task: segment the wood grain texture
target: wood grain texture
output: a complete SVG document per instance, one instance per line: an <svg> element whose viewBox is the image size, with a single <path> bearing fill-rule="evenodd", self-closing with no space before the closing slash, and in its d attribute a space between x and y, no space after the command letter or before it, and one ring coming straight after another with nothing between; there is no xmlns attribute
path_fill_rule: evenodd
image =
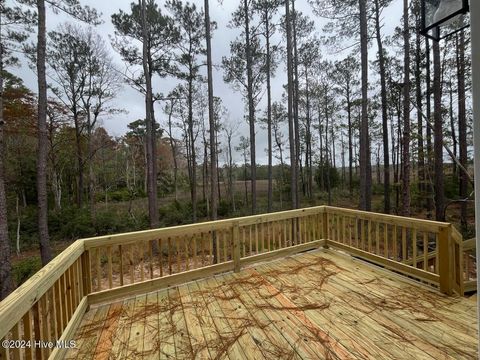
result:
<svg viewBox="0 0 480 360"><path fill-rule="evenodd" d="M426 359L472 359L477 357L476 335L475 302L461 297L448 297L425 285L334 250L315 250L243 269L240 273L228 273L198 280L127 300L117 306L131 309L123 312L118 321L118 332L110 351L105 346L102 358L128 359L133 357L148 359L189 358L196 359L264 359L280 358L303 359ZM90 342L96 345L89 347L93 356L98 349L102 338L110 339L105 333L111 328L112 305L107 304L90 310L85 316L74 338L82 339L82 329L89 329L89 324L96 323L97 333L89 333L82 346L87 346ZM66 359L75 358L73 349L66 354Z"/></svg>

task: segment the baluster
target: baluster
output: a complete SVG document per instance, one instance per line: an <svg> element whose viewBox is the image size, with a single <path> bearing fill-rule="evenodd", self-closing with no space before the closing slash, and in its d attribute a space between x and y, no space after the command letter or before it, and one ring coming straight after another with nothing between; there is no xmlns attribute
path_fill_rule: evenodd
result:
<svg viewBox="0 0 480 360"><path fill-rule="evenodd" d="M397 225L393 225L393 256L395 261L398 261L398 247L397 230Z"/></svg>
<svg viewBox="0 0 480 360"><path fill-rule="evenodd" d="M225 230L222 230L221 233L222 244L223 250L223 254L224 262L226 262L228 261L227 252L227 245L226 236Z"/></svg>
<svg viewBox="0 0 480 360"><path fill-rule="evenodd" d="M162 241L161 239L157 239L158 246L159 252L157 255L158 257L159 274L160 277L163 277L163 254Z"/></svg>
<svg viewBox="0 0 480 360"><path fill-rule="evenodd" d="M427 234L425 231L423 234L423 270L427 271L428 269L428 239Z"/></svg>
<svg viewBox="0 0 480 360"><path fill-rule="evenodd" d="M46 298L46 294L44 294L40 299L39 301L41 310L42 322L42 326L41 333L42 331L42 336L41 340L44 341L48 341L49 339L50 316L49 316L48 312L48 308ZM46 360L49 356L49 353L51 349L45 348L42 349L42 354ZM72 308L70 308L70 311L68 319L71 319L72 312Z"/></svg>
<svg viewBox="0 0 480 360"><path fill-rule="evenodd" d="M109 246L107 248L107 252L108 270L108 282L109 288L110 290L113 286L112 273L113 273L112 268L112 248L113 247Z"/></svg>
<svg viewBox="0 0 480 360"><path fill-rule="evenodd" d="M356 217L354 220L354 229L355 243L355 247L358 248L359 246L359 242L360 242L358 238L358 220Z"/></svg>
<svg viewBox="0 0 480 360"><path fill-rule="evenodd" d="M209 260L208 264L210 265L214 264L213 257L213 233L214 232L210 231L206 234L206 241L208 242L209 248Z"/></svg>
<svg viewBox="0 0 480 360"><path fill-rule="evenodd" d="M272 249L272 234L273 230L272 226L272 222L268 222L266 223L267 229L267 237L268 251L270 252Z"/></svg>
<svg viewBox="0 0 480 360"><path fill-rule="evenodd" d="M218 231L214 231L213 234L215 241L215 242L217 246L217 262L219 265L222 261L220 259L220 231L222 230L216 230Z"/></svg>
<svg viewBox="0 0 480 360"><path fill-rule="evenodd" d="M154 277L153 257L154 240L152 240L148 242L149 254L149 265L150 275L150 279L153 279Z"/></svg>
<svg viewBox="0 0 480 360"><path fill-rule="evenodd" d="M6 347L0 346L0 359L4 359L9 360L10 358L9 351ZM1 340L2 342L6 340L9 340L8 335L7 333Z"/></svg>
<svg viewBox="0 0 480 360"><path fill-rule="evenodd" d="M342 243L343 241L343 239L341 237L341 220L340 222L341 217L342 216L338 215L336 217L336 238L338 242Z"/></svg>
<svg viewBox="0 0 480 360"><path fill-rule="evenodd" d="M22 318L23 324L24 341L31 342L33 341L32 326L32 317L31 310L28 310ZM33 359L33 347L26 347L25 350L25 360L29 360ZM57 325L56 328L57 329L56 338L59 339L62 331ZM57 302L61 302L59 298ZM57 324L58 324L58 318L57 320Z"/></svg>
<svg viewBox="0 0 480 360"><path fill-rule="evenodd" d="M12 331L12 340L21 340L22 338L21 339L20 323L17 323L13 326ZM16 360L21 358L21 351L20 347L13 347L10 351L12 354L14 359Z"/></svg>
<svg viewBox="0 0 480 360"><path fill-rule="evenodd" d="M63 316L63 308L65 307L64 296L65 295L61 290L61 280L59 279L55 282L54 287L54 291L56 294L57 301L55 302L56 312L56 322L57 322L56 326L59 336L63 332L64 326L66 323ZM32 330L31 328L30 331Z"/></svg>
<svg viewBox="0 0 480 360"><path fill-rule="evenodd" d="M72 296L70 282L69 275L70 271L71 270L67 269L63 277L65 287L64 287L67 299L67 305L66 310L67 310L65 318L67 323L70 320L72 312Z"/></svg>
<svg viewBox="0 0 480 360"><path fill-rule="evenodd" d="M243 227L242 228L242 235L241 246L241 250L244 257L246 253L245 252L246 236L246 230L245 226Z"/></svg>
<svg viewBox="0 0 480 360"><path fill-rule="evenodd" d="M302 225L303 231L303 243L305 244L309 241L308 230L308 220L306 216L304 216L300 219L302 219L303 227Z"/></svg>
<svg viewBox="0 0 480 360"><path fill-rule="evenodd" d="M408 260L407 245L406 239L407 237L407 231L405 227L403 227L402 230L402 257L403 262L406 262Z"/></svg>
<svg viewBox="0 0 480 360"><path fill-rule="evenodd" d="M43 326L42 321L43 323L44 319L42 311L40 307L39 301L37 301L32 307L34 335L34 341L39 341L44 340L43 331ZM40 347L34 347L35 351L35 358L38 359L43 359L45 358L42 353L42 348Z"/></svg>
<svg viewBox="0 0 480 360"><path fill-rule="evenodd" d="M261 231L262 247L262 251L264 251L268 249L265 245L266 238L265 237L265 223L263 222L260 223Z"/></svg>
<svg viewBox="0 0 480 360"><path fill-rule="evenodd" d="M206 246L204 236L204 232L201 232L199 236L200 236L200 243L201 259L202 267L205 266L206 262Z"/></svg>
<svg viewBox="0 0 480 360"><path fill-rule="evenodd" d="M371 235L372 229L372 225L371 220L368 220L367 226L368 242L368 252L371 253L372 251L372 239Z"/></svg>
<svg viewBox="0 0 480 360"><path fill-rule="evenodd" d="M97 286L97 291L103 290L102 289L101 282L102 278L101 273L100 252L100 248L97 248L96 251L96 257L95 255L96 263L96 268Z"/></svg>
<svg viewBox="0 0 480 360"><path fill-rule="evenodd" d="M185 237L183 243L184 241L185 259L185 266L187 272L190 268L190 256L189 245L189 241L188 237ZM216 246L217 262L220 262L219 253L219 246L218 241L216 238L217 234L216 232L211 235L214 236L215 236Z"/></svg>
<svg viewBox="0 0 480 360"><path fill-rule="evenodd" d="M49 289L44 295L42 298L44 299L43 302L46 314L45 328L46 334L46 340L50 342L52 339L56 340L52 334L53 329L52 327L53 319L52 314L53 316L53 302L51 289ZM20 333L19 330L15 337L16 339L20 339ZM52 350L53 349L48 349L48 353L50 354ZM77 309L76 308L76 304L75 307L73 310ZM17 326L19 325L17 322Z"/></svg>
<svg viewBox="0 0 480 360"><path fill-rule="evenodd" d="M249 234L248 239L249 237L249 254L247 255L252 256L253 254L253 247L252 230L252 225L249 225L248 228Z"/></svg>
<svg viewBox="0 0 480 360"><path fill-rule="evenodd" d="M341 233L342 231L341 239L341 243L345 244L347 243L346 238L345 218L345 216L343 215L341 215L340 220L341 218Z"/></svg>
<svg viewBox="0 0 480 360"><path fill-rule="evenodd" d="M131 244L129 245L129 249L130 265L130 272L131 284L134 284L135 282L135 268L134 257L134 253L135 249L133 244Z"/></svg>
<svg viewBox="0 0 480 360"><path fill-rule="evenodd" d="M384 256L385 258L389 258L388 243L388 225L386 222L384 225ZM395 247L395 244L394 245Z"/></svg>
<svg viewBox="0 0 480 360"><path fill-rule="evenodd" d="M309 217L310 219L311 233L312 237L312 241L319 240L318 234L317 232L316 219L316 215L312 215Z"/></svg>
<svg viewBox="0 0 480 360"><path fill-rule="evenodd" d="M52 318L51 319L51 330L52 338L55 340L60 338L61 334L61 333L57 327L57 312L56 303L60 301L61 300L57 298L54 285L49 289L50 295L50 303L49 301L50 308L49 310Z"/></svg>
<svg viewBox="0 0 480 360"><path fill-rule="evenodd" d="M180 251L181 247L180 248L181 237L178 237L174 238L175 247L176 259L177 269L177 273L179 273L182 271L181 268L181 255Z"/></svg>
<svg viewBox="0 0 480 360"><path fill-rule="evenodd" d="M412 246L412 250L413 262L412 264L414 268L417 268L417 231L414 227L414 229L412 229L412 243L411 241Z"/></svg>
<svg viewBox="0 0 480 360"><path fill-rule="evenodd" d="M352 222L352 218L350 217L348 217L348 245L351 246L352 246L352 226L353 228Z"/></svg>
<svg viewBox="0 0 480 360"><path fill-rule="evenodd" d="M168 267L169 275L173 274L172 273L172 255L171 253L172 251L171 246L172 248L171 241L171 237L169 237L167 238L168 254Z"/></svg>
<svg viewBox="0 0 480 360"><path fill-rule="evenodd" d="M123 254L123 249L122 245L119 245L119 252L120 270L120 286L123 286L124 284L124 271Z"/></svg>

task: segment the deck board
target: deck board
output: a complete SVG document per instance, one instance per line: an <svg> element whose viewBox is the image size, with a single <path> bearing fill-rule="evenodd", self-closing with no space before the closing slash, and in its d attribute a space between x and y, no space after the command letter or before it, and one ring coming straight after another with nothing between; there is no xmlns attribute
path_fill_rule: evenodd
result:
<svg viewBox="0 0 480 360"><path fill-rule="evenodd" d="M85 315L75 336L79 349L70 349L65 357L71 359L244 359L380 359L477 359L476 306L471 299L446 296L424 285L332 250L317 250L246 268L238 274L229 273L197 281L91 309Z"/></svg>

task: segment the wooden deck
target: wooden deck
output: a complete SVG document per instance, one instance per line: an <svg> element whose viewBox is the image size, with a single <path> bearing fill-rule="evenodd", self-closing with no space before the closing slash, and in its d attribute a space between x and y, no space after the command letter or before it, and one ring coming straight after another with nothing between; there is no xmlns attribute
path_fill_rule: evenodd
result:
<svg viewBox="0 0 480 360"><path fill-rule="evenodd" d="M69 350L65 358L74 359L302 359L477 359L476 306L474 300L460 297L448 297L403 277L332 250L319 250L253 266L238 273L228 273L106 305L92 307L85 315L74 337L78 348Z"/></svg>

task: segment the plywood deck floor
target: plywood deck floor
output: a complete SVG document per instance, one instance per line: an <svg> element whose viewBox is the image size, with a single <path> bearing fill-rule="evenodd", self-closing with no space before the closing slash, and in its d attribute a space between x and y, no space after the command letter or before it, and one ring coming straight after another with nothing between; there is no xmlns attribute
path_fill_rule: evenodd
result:
<svg viewBox="0 0 480 360"><path fill-rule="evenodd" d="M265 263L243 270L237 274L229 273L90 309L86 314L75 336L78 346L67 353L67 359L322 359L477 359L476 306L473 300L456 297L448 297L396 275L331 250L319 250Z"/></svg>

